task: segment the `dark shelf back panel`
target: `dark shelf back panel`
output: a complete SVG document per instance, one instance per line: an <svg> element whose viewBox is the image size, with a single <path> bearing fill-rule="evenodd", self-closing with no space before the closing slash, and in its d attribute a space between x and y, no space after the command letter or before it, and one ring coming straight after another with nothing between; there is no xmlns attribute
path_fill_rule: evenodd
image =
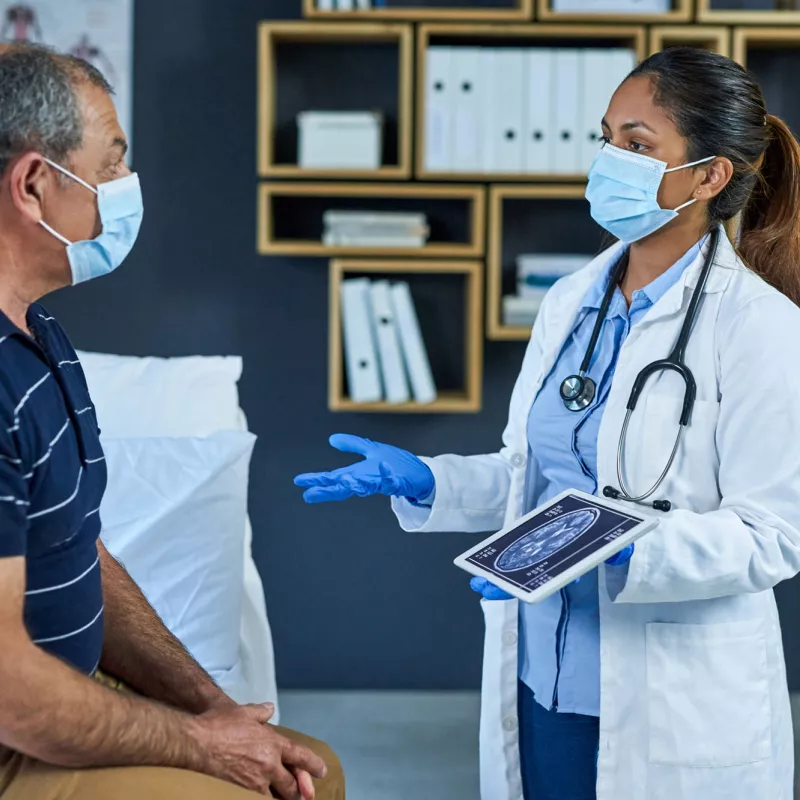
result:
<svg viewBox="0 0 800 800"><path fill-rule="evenodd" d="M471 204L468 200L444 198L421 198L325 197L316 196L277 195L272 197L272 221L275 240L321 240L323 229L323 213L328 210L391 212L422 212L426 214L431 231L430 243L469 243L471 231Z"/></svg>
<svg viewBox="0 0 800 800"><path fill-rule="evenodd" d="M747 55L747 66L756 76L762 88L768 112L784 119L791 128L796 137L800 136L800 96L797 89L797 82L800 75L800 42L797 47L783 47L772 49L760 46L749 49Z"/></svg>
<svg viewBox="0 0 800 800"><path fill-rule="evenodd" d="M466 370L464 341L466 329L466 302L467 280L464 274L373 273L346 272L343 279L366 277L372 280L405 281L409 284L437 391L464 391L466 387ZM348 397L346 368L344 374L344 392Z"/></svg>
<svg viewBox="0 0 800 800"><path fill-rule="evenodd" d="M591 219L587 202L583 199L505 198L503 202L503 221L502 262L503 294L516 294L516 259L518 255L542 253L587 254L587 261L615 240Z"/></svg>
<svg viewBox="0 0 800 800"><path fill-rule="evenodd" d="M275 48L276 68L276 104L274 140L275 164L296 164L298 155L297 115L304 111L379 111L383 113L382 165L398 165L399 49L397 43L383 42L276 42Z"/></svg>
<svg viewBox="0 0 800 800"><path fill-rule="evenodd" d="M523 36L463 35L450 35L433 33L428 41L430 46L459 46L497 48L577 48L581 49L596 48L617 48L631 46L631 40L625 37L613 36L599 38L574 36L549 36L540 38Z"/></svg>
<svg viewBox="0 0 800 800"><path fill-rule="evenodd" d="M710 9L714 11L749 11L762 12L767 11L772 12L784 10L796 10L789 7L776 0L710 0Z"/></svg>

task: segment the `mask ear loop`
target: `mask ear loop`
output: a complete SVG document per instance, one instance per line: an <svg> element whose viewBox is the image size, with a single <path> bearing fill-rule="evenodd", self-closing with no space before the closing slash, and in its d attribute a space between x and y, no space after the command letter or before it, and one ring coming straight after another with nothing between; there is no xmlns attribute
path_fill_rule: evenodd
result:
<svg viewBox="0 0 800 800"><path fill-rule="evenodd" d="M677 171L708 162L716 158L716 155L685 164L664 170L665 173ZM672 210L675 212L677 212L696 202L698 198L691 198L690 200Z"/></svg>
<svg viewBox="0 0 800 800"><path fill-rule="evenodd" d="M40 219L39 224L53 236L60 241L69 247L74 243L56 231L44 221Z"/></svg>
<svg viewBox="0 0 800 800"><path fill-rule="evenodd" d="M79 177L57 163L52 161L46 157L42 159L49 165L80 184L96 195L98 194L98 190Z"/></svg>

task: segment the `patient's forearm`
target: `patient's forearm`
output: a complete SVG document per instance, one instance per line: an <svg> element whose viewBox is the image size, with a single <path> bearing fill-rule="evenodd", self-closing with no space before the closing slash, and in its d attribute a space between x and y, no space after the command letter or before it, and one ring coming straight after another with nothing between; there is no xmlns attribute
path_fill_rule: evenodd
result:
<svg viewBox="0 0 800 800"><path fill-rule="evenodd" d="M148 697L193 713L201 713L211 708L233 703L166 627L125 569L108 552L98 541L105 609L105 632L101 668Z"/></svg>

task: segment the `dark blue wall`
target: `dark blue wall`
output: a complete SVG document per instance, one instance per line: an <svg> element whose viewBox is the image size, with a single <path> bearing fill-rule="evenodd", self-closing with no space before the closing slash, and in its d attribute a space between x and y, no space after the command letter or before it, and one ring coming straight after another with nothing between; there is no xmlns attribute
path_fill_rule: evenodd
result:
<svg viewBox="0 0 800 800"><path fill-rule="evenodd" d="M327 445L328 435L341 429L404 445L421 454L487 452L498 448L509 396L523 352L520 344L499 344L486 347L485 410L478 416L333 415L327 411L327 264L326 260L265 258L255 253L256 27L259 19L299 17L300 0L135 0L135 54L134 165L142 179L146 209L144 227L134 252L117 275L63 292L47 301L80 348L136 355L241 354L246 365L240 393L251 427L259 436L251 470L251 511L255 532L255 557L264 580L275 638L280 682L285 687L463 688L479 685L483 618L464 574L451 565L452 558L475 540L467 535L420 536L401 533L385 501L371 500L317 508L305 506L291 480L295 473L344 463Z"/></svg>

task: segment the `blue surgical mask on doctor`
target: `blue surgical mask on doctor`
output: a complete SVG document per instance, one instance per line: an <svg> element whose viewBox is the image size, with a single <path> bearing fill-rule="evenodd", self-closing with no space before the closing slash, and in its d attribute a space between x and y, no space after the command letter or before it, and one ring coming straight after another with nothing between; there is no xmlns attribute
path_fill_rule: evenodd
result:
<svg viewBox="0 0 800 800"><path fill-rule="evenodd" d="M97 196L98 209L103 230L95 239L72 242L42 220L40 224L50 233L67 246L67 254L71 270L73 285L98 277L109 274L121 264L130 252L137 238L143 217L143 202L138 174L134 173L121 178L100 184L95 188L57 163L45 158L46 163L78 183Z"/></svg>
<svg viewBox="0 0 800 800"><path fill-rule="evenodd" d="M661 228L677 216L680 210L697 201L695 197L674 209L661 209L657 199L658 190L664 174L684 169L713 160L717 156L710 156L700 160L667 169L667 163L641 154L621 149L606 143L598 153L589 172L586 198L589 202L591 216L600 225L624 243L636 242Z"/></svg>

